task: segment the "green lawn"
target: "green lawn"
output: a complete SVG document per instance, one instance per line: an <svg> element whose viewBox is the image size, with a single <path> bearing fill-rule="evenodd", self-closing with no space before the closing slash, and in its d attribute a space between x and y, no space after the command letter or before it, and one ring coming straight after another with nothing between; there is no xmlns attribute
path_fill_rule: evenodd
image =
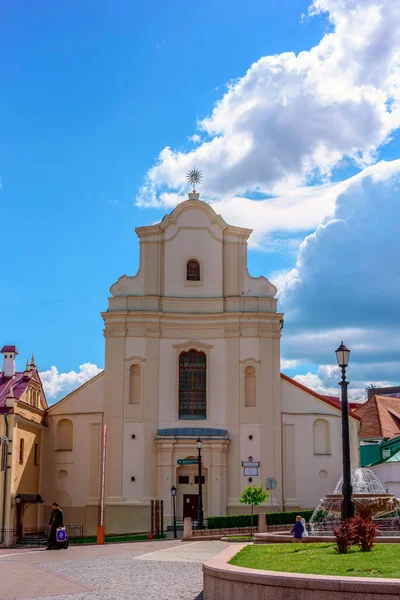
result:
<svg viewBox="0 0 400 600"><path fill-rule="evenodd" d="M357 547L350 550L348 554L339 554L334 549L334 545L325 543L289 544L283 544L246 546L230 560L230 564L249 568L298 573L367 577L385 577L400 578L400 544L378 544L369 552L361 552Z"/></svg>

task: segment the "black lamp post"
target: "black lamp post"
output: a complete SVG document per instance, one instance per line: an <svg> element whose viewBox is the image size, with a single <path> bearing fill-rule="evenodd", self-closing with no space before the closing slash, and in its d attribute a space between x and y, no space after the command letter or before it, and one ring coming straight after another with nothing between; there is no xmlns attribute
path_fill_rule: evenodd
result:
<svg viewBox="0 0 400 600"><path fill-rule="evenodd" d="M202 440L198 437L197 442L198 454L198 482L199 490L198 513L198 529L203 529L203 510L202 487L202 457L201 452L202 444Z"/></svg>
<svg viewBox="0 0 400 600"><path fill-rule="evenodd" d="M341 387L342 415L342 449L343 471L343 483L342 492L343 496L342 505L342 520L353 517L354 515L354 505L352 497L351 472L350 447L349 424L347 387L349 383L346 379L346 371L349 361L350 350L344 345L343 340L336 352L337 361L342 373L342 377L339 383Z"/></svg>
<svg viewBox="0 0 400 600"><path fill-rule="evenodd" d="M176 515L176 494L177 490L175 486L172 486L171 491L172 500L173 504L173 515L174 535L174 539L177 539L177 534Z"/></svg>

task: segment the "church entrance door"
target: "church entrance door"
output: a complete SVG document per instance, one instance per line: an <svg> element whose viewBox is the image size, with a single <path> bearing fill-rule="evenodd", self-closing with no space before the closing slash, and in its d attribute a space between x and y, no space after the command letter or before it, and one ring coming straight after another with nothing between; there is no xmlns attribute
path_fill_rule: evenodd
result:
<svg viewBox="0 0 400 600"><path fill-rule="evenodd" d="M193 520L197 520L198 516L198 494L183 494L183 517L189 517Z"/></svg>

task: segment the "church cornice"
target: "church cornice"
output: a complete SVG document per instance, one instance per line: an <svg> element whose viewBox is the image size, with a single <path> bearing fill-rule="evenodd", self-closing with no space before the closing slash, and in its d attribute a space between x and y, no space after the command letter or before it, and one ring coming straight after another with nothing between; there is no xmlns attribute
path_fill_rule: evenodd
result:
<svg viewBox="0 0 400 600"><path fill-rule="evenodd" d="M216 213L210 205L204 202L197 200L186 200L176 206L172 212L164 217L159 223L153 225L140 227L135 228L136 233L141 240L153 236L160 236L171 226L176 224L180 215L185 211L193 209L202 211L209 217L211 225L216 224L224 234L242 238L247 240L252 232L251 229L244 228L228 225L222 217Z"/></svg>

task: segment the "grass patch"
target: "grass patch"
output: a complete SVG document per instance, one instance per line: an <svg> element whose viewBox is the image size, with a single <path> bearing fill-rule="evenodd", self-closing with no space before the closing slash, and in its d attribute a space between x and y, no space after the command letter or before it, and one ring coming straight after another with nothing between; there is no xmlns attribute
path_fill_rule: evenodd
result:
<svg viewBox="0 0 400 600"><path fill-rule="evenodd" d="M369 552L362 552L357 548L352 548L348 554L340 554L335 551L333 544L319 543L309 543L305 544L283 544L246 546L228 562L232 565L256 569L297 573L328 575L364 577L379 577L400 578L400 544L378 544Z"/></svg>

